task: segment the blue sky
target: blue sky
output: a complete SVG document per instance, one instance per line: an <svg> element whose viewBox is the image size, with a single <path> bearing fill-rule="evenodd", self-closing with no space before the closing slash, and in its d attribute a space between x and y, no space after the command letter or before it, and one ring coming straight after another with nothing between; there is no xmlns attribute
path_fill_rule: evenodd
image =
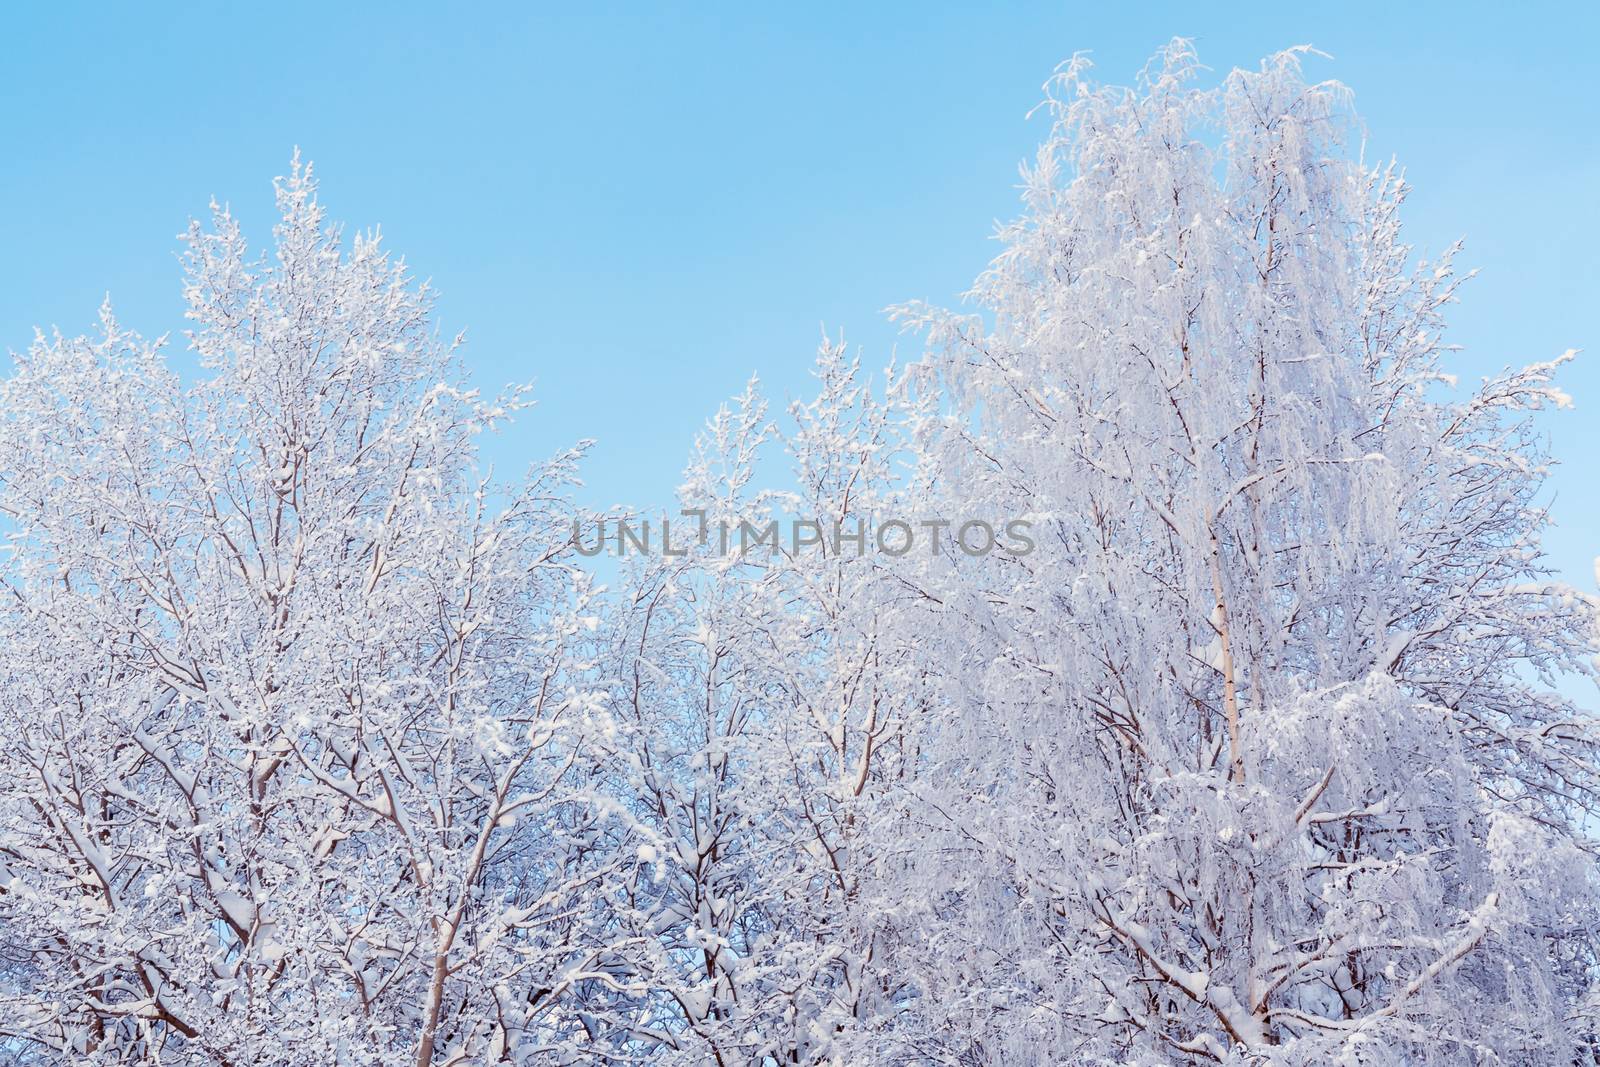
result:
<svg viewBox="0 0 1600 1067"><path fill-rule="evenodd" d="M1043 119L1024 120L1054 64L1078 49L1090 50L1104 79L1124 81L1172 34L1195 36L1202 60L1220 72L1290 44L1309 43L1332 55L1309 69L1352 85L1369 131L1368 158L1399 156L1416 188L1408 218L1411 241L1428 251L1465 236L1464 265L1483 268L1454 317L1463 379L1576 347L1591 349L1564 381L1578 408L1545 422L1558 457L1551 554L1569 578L1592 591L1600 528L1594 469L1600 458L1600 210L1600 96L1594 89L1595 5L1262 5L1020 3L990 8L912 4L717 5L674 11L594 5L31 5L6 12L0 197L0 347L24 348L35 324L85 331L108 290L125 324L152 334L181 326L175 236L214 194L261 233L271 221L270 183L298 144L317 165L330 214L357 228L381 222L389 244L439 288L444 329L468 328L468 360L481 386L534 378L541 406L489 447L505 473L584 435L600 438L587 469L587 503L668 501L695 428L754 371L778 400L802 392L820 328L843 332L873 362L915 350L884 321L882 308L914 297L952 303L993 253L992 224L1015 213L1016 166L1044 133Z"/></svg>

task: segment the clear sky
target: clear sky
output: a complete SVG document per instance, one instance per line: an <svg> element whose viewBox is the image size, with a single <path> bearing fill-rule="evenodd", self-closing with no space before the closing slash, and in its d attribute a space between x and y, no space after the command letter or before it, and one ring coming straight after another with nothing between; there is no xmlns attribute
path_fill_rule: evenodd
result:
<svg viewBox="0 0 1600 1067"><path fill-rule="evenodd" d="M586 503L667 504L695 428L754 371L779 400L802 391L820 329L843 330L873 365L910 344L883 321L882 308L914 297L951 304L993 253L993 223L1016 212L1016 167L1044 133L1043 118L1024 121L1053 65L1076 50L1090 50L1104 79L1124 82L1171 35L1194 36L1203 61L1220 72L1287 45L1309 43L1332 55L1308 69L1352 85L1369 131L1368 158L1400 157L1416 189L1409 216L1410 240L1426 251L1466 237L1465 265L1483 268L1454 317L1463 379L1579 346L1590 350L1564 381L1577 409L1546 421L1558 457L1551 552L1568 578L1593 591L1600 533L1595 471L1600 462L1600 168L1595 5L1295 4L897 4L683 5L684 11L596 5L226 4L12 5L4 15L0 132L0 347L24 348L36 324L84 332L108 290L125 325L153 334L181 327L175 234L216 195L260 235L271 222L270 184L297 145L316 163L329 212L354 228L382 224L388 243L439 288L444 329L468 328L467 358L481 387L534 378L541 406L489 446L504 474L579 437L596 436Z"/></svg>

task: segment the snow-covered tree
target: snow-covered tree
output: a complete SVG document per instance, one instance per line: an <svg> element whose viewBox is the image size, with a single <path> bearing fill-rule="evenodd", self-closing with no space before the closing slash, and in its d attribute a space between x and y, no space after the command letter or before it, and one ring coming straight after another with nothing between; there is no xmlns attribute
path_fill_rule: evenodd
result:
<svg viewBox="0 0 1600 1067"><path fill-rule="evenodd" d="M1541 555L1543 452L1529 413L1566 403L1546 362L1457 389L1444 317L1459 289L1453 250L1422 263L1400 237L1403 180L1354 156L1346 90L1306 81L1296 49L1205 88L1191 47L1175 41L1131 89L1096 87L1075 59L1048 86L1052 133L1025 177L1025 210L974 291L975 314L904 308L929 353L878 390L838 343L821 347L815 395L774 420L754 386L713 418L692 453L670 535L658 524L607 594L579 566L596 534L569 501L580 448L505 486L478 473L476 437L526 402L480 400L432 324L432 299L377 244L326 225L306 167L280 181L273 254L253 258L227 210L188 233L184 288L200 370L188 382L106 310L98 338L40 337L0 388L0 911L0 1058L21 1064L298 1064L1027 1065L1593 1064L1600 1052L1594 821L1600 797L1596 720L1561 693L1599 672L1600 602L1557 583ZM962 540L968 520L1032 525L975 553ZM791 463L787 490L759 486L775 452Z"/></svg>
<svg viewBox="0 0 1600 1067"><path fill-rule="evenodd" d="M919 383L944 409L915 428L943 508L1032 514L1039 522L1036 554L954 562L922 580L944 624L925 645L947 701L919 783L932 849L916 880L926 891L920 989L895 1024L897 1062L1007 1063L1543 1064L1587 1061L1596 928L1590 827L1597 799L1595 721L1557 693L1557 676L1594 677L1596 601L1555 583L1541 559L1539 488L1545 462L1524 413L1563 400L1545 363L1492 378L1462 397L1444 372L1444 310L1458 291L1450 257L1416 265L1397 228L1405 187L1392 170L1368 171L1348 151L1349 96L1338 84L1306 82L1297 49L1200 89L1193 51L1179 40L1154 60L1136 89L1093 87L1079 59L1050 84L1054 130L1026 177L1026 211L974 293L984 315L906 310L931 338Z"/></svg>
<svg viewBox="0 0 1600 1067"><path fill-rule="evenodd" d="M910 653L911 596L879 568L858 537L893 496L891 410L870 394L858 363L846 359L842 345L825 343L816 362L817 397L791 406L787 432L771 422L754 386L712 420L693 455L680 496L689 518L674 537L690 549L682 558L661 557L634 573L616 633L617 719L634 727L627 787L647 844L633 908L653 943L639 974L648 989L629 1039L651 1062L740 1064L843 1062L849 1035L878 1016L888 902L878 895L899 882L882 876L904 818L887 800L911 768L920 672ZM780 443L793 462L793 491L754 489L764 449ZM782 530L756 545L753 532Z"/></svg>
<svg viewBox="0 0 1600 1067"><path fill-rule="evenodd" d="M41 337L0 388L0 504L11 531L0 612L6 654L0 662L0 906L8 1044L24 1062L232 1064L439 1064L555 1057L584 1031L573 988L608 981L604 896L615 866L588 781L605 738L605 709L582 664L591 618L587 580L569 562L568 454L507 489L475 479L473 436L524 402L483 403L464 387L453 350L434 336L428 295L367 236L348 242L324 222L309 169L298 166L279 184L274 256L250 258L237 222L225 209L188 232L185 289L201 380L185 386L153 345L124 332L106 311L98 340Z"/></svg>

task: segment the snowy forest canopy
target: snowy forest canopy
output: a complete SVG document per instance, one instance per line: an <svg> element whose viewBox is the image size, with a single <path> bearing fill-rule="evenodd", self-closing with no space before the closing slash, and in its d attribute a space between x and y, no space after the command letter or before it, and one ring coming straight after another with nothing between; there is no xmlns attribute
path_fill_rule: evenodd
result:
<svg viewBox="0 0 1600 1067"><path fill-rule="evenodd" d="M833 343L817 353L815 395L775 415L753 386L715 414L691 450L678 505L726 523L797 513L855 528L885 514L1025 518L1032 549L903 554L797 551L639 556L599 591L573 537L581 446L504 485L479 474L476 435L525 406L522 391L483 400L433 323L431 295L367 236L346 237L325 219L308 165L279 180L272 252L255 255L227 210L188 230L182 290L201 371L188 382L106 309L96 337L40 336L0 385L0 724L0 1063L106 1065L1169 1065L1595 1064L1600 1061L1597 719L1562 695L1562 678L1597 678L1600 602L1555 580L1541 552L1543 455L1529 413L1567 402L1552 380L1564 356L1461 388L1449 373L1444 314L1461 284L1452 249L1425 263L1402 240L1400 174L1359 163L1348 92L1304 78L1297 49L1208 81L1186 41L1174 41L1129 88L1100 86L1073 60L1046 86L1052 131L1025 175L1024 208L961 314L913 304L895 312L924 342L920 360L876 374ZM782 456L795 489L761 490L762 456Z"/></svg>

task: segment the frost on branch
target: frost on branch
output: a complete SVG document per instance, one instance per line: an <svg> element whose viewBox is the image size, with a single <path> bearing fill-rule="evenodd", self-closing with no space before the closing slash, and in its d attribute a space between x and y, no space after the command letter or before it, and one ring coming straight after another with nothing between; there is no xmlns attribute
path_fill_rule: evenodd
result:
<svg viewBox="0 0 1600 1067"><path fill-rule="evenodd" d="M7 1027L37 1061L80 1063L433 1063L564 1046L584 1031L571 988L604 969L609 937L593 912L618 864L605 850L604 812L583 794L607 708L589 690L574 620L587 611L588 585L566 562L567 517L558 501L573 458L565 456L518 487L483 487L473 476L473 436L519 398L489 406L468 390L430 323L430 298L367 236L346 243L324 223L308 167L279 182L273 256L249 258L236 221L223 209L187 234L185 294L205 377L185 387L151 346L106 319L99 340L40 338L0 389L0 497L12 532L4 626L0 929L5 931Z"/></svg>
<svg viewBox="0 0 1600 1067"><path fill-rule="evenodd" d="M911 380L943 414L914 423L939 510L989 508L1042 516L1040 552L1012 563L956 559L915 579L934 612L917 639L945 706L915 788L934 836L913 868L925 913L904 974L917 975L890 1030L907 1060L932 1047L952 1061L1047 1063L1069 1047L1076 1063L1551 1063L1585 1055L1593 1040L1595 721L1558 694L1553 678L1593 676L1595 600L1555 583L1541 559L1538 490L1546 463L1524 413L1566 399L1549 384L1555 363L1504 373L1462 397L1444 369L1443 312L1458 290L1451 257L1415 265L1397 223L1406 188L1394 169L1366 172L1350 158L1348 93L1303 78L1299 50L1202 88L1194 53L1180 40L1155 59L1135 90L1096 87L1076 60L1048 88L1054 131L1026 176L1025 216L1002 232L1005 249L974 289L979 315L906 309L932 346Z"/></svg>
<svg viewBox="0 0 1600 1067"><path fill-rule="evenodd" d="M1593 1062L1596 1054L1596 720L1561 685L1597 675L1598 601L1555 580L1542 556L1544 454L1528 413L1570 403L1554 382L1564 356L1458 388L1443 317L1462 285L1453 248L1425 262L1401 238L1402 177L1353 159L1349 93L1305 78L1298 49L1207 84L1187 42L1173 42L1130 89L1096 86L1075 59L1047 87L1052 128L969 314L903 308L927 355L878 379L832 340L818 351L815 394L774 415L754 383L710 420L692 452L678 500L711 527L807 517L829 534L887 518L1031 521L1035 551L959 552L948 524L900 558L822 543L740 555L704 538L683 555L631 560L611 593L596 592L571 557L573 451L509 487L476 475L474 436L524 403L480 400L432 332L430 298L366 236L346 241L324 222L307 168L282 181L273 254L252 259L228 211L189 231L185 291L204 376L189 386L107 312L98 339L40 338L0 387L0 506L10 538L0 613L0 984L10 1008L0 1045L17 1063L802 1065L1522 1065ZM772 457L788 461L785 492L758 487Z"/></svg>

